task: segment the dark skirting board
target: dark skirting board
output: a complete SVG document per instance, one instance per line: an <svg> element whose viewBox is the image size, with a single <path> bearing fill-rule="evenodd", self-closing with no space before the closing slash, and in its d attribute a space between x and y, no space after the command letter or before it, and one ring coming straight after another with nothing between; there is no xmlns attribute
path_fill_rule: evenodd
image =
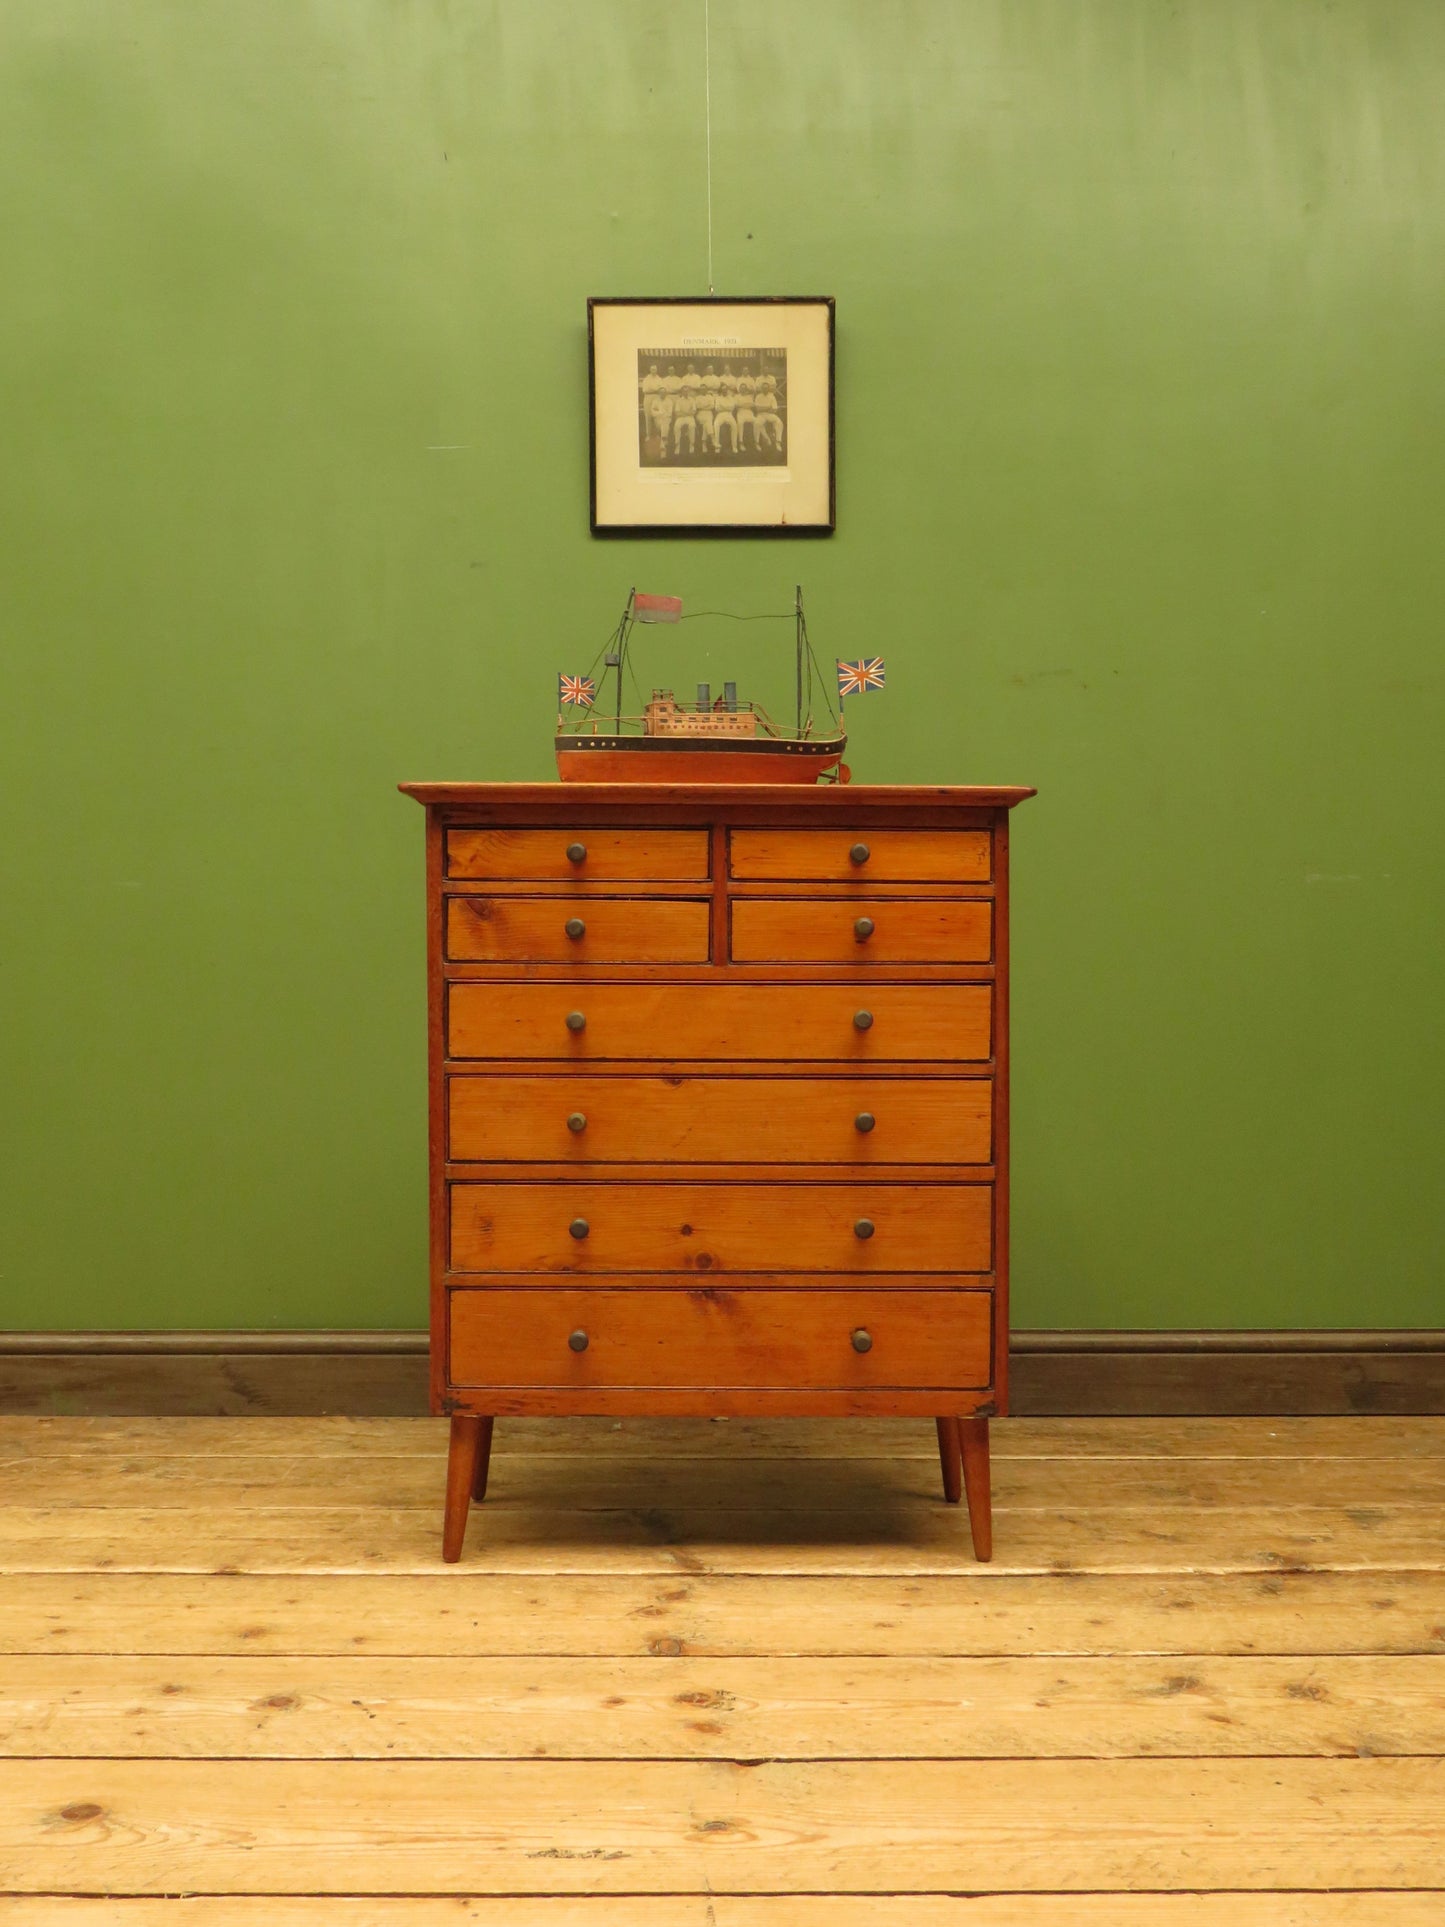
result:
<svg viewBox="0 0 1445 1927"><path fill-rule="evenodd" d="M1012 1410L1015 1416L1289 1416L1445 1414L1445 1331L1015 1332L1011 1348ZM427 1411L427 1334L423 1331L303 1332L0 1333L0 1413L96 1416L272 1415L411 1416Z"/></svg>

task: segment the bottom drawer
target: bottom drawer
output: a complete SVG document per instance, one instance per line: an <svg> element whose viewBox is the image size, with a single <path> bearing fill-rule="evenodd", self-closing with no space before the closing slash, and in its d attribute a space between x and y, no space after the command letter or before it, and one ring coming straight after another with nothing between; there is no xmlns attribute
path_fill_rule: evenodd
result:
<svg viewBox="0 0 1445 1927"><path fill-rule="evenodd" d="M458 1289L450 1294L449 1380L456 1388L527 1387L578 1390L617 1387L807 1389L911 1388L984 1389L991 1382L992 1292L978 1289L931 1290L733 1289L717 1286L660 1289L634 1286L621 1289Z"/></svg>

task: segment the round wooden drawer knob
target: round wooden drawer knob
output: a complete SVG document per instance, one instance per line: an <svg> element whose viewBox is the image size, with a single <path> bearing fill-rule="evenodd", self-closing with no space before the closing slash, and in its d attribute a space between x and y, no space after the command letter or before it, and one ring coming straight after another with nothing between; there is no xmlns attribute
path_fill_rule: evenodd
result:
<svg viewBox="0 0 1445 1927"><path fill-rule="evenodd" d="M862 1240L869 1240L874 1234L875 1228L873 1222L865 1218L861 1218L855 1222L854 1229L856 1237Z"/></svg>
<svg viewBox="0 0 1445 1927"><path fill-rule="evenodd" d="M873 1131L876 1121L874 1115L865 1111L858 1114L855 1118L855 1128L858 1132L866 1134Z"/></svg>
<svg viewBox="0 0 1445 1927"><path fill-rule="evenodd" d="M860 866L868 861L870 856L869 846L865 843L857 842L851 848L849 854L851 862Z"/></svg>
<svg viewBox="0 0 1445 1927"><path fill-rule="evenodd" d="M579 1033L586 1028L586 1015L580 1011L572 1011L566 1014L565 1022L568 1029L575 1033Z"/></svg>
<svg viewBox="0 0 1445 1927"><path fill-rule="evenodd" d="M579 917L572 917L567 920L564 926L565 933L569 939L579 940L585 936L585 922Z"/></svg>
<svg viewBox="0 0 1445 1927"><path fill-rule="evenodd" d="M873 920L865 916L859 918L855 921L854 928L855 939L860 942L865 941L874 933L875 926Z"/></svg>
<svg viewBox="0 0 1445 1927"><path fill-rule="evenodd" d="M860 1010L854 1014L853 1023L856 1030L865 1031L871 1028L874 1020L870 1011Z"/></svg>
<svg viewBox="0 0 1445 1927"><path fill-rule="evenodd" d="M570 1222L569 1229L570 1235L577 1240L582 1240L588 1237L590 1229L588 1221L584 1218L579 1217Z"/></svg>
<svg viewBox="0 0 1445 1927"><path fill-rule="evenodd" d="M852 1348L859 1354L870 1352L874 1343L870 1333L866 1329L860 1328L853 1331L851 1335Z"/></svg>
<svg viewBox="0 0 1445 1927"><path fill-rule="evenodd" d="M587 1121L585 1114L578 1112L574 1112L567 1117L566 1121L568 1130L574 1134L579 1134L586 1129Z"/></svg>
<svg viewBox="0 0 1445 1927"><path fill-rule="evenodd" d="M572 1331L567 1340L570 1349L577 1353L581 1353L587 1350L589 1345L589 1335L585 1330L580 1329Z"/></svg>
<svg viewBox="0 0 1445 1927"><path fill-rule="evenodd" d="M585 844L578 842L573 842L566 847L566 856L568 861L575 865L579 865L586 861L587 852Z"/></svg>

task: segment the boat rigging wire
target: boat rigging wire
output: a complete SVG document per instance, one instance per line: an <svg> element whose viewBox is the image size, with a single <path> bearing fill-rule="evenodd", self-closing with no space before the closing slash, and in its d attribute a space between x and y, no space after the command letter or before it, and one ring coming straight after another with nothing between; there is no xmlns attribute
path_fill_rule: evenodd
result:
<svg viewBox="0 0 1445 1927"><path fill-rule="evenodd" d="M805 653L805 726L800 724L801 733L807 735L811 731L815 675L819 692L835 731L841 732L843 719L833 704L829 683L818 663L800 605L787 612L741 613L717 610L692 611L678 616L679 622L707 617L739 621L790 621L798 625ZM624 664L640 708L643 703L643 692L626 647L635 619L632 612L634 591L630 592L624 613L595 654L586 673L590 679L606 655L613 653L618 656L618 695L620 708L622 669ZM585 712L591 716L599 708L600 687Z"/></svg>
<svg viewBox="0 0 1445 1927"><path fill-rule="evenodd" d="M745 614L716 610L702 610L685 613L677 619L683 621L708 617L720 617L725 619L745 621L764 620L782 620L791 621L795 619L795 612L766 612L755 614Z"/></svg>

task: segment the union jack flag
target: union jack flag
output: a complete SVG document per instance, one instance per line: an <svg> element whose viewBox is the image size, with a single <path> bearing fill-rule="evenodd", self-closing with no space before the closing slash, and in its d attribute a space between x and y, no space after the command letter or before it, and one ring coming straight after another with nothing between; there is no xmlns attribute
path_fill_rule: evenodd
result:
<svg viewBox="0 0 1445 1927"><path fill-rule="evenodd" d="M559 705L591 706L595 701L596 687L593 678L582 676L570 676L558 673Z"/></svg>
<svg viewBox="0 0 1445 1927"><path fill-rule="evenodd" d="M885 685L885 669L884 658L878 657L850 662L837 660L838 685L840 700L852 694L861 694L873 689L882 689Z"/></svg>

